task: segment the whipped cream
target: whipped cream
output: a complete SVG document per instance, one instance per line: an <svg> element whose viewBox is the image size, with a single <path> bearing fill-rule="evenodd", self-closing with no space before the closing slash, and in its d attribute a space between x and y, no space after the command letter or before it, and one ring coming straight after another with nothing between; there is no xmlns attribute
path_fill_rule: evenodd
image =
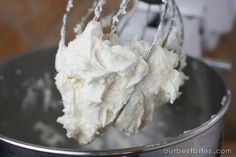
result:
<svg viewBox="0 0 236 157"><path fill-rule="evenodd" d="M84 31L66 46L59 50L56 56L56 69L58 73L56 77L56 85L62 96L64 107L64 115L58 118L58 122L62 124L67 131L68 138L75 138L80 144L86 144L90 142L103 132L109 126L113 126L128 135L135 134L149 122L151 121L154 110L159 106L168 102L173 103L180 94L179 89L186 79L186 77L181 71L175 70L179 63L179 59L176 54L159 46L155 46L148 62L143 59L151 46L143 41L133 41L130 45L124 46L120 44L117 40L105 40L100 22L90 21Z"/></svg>

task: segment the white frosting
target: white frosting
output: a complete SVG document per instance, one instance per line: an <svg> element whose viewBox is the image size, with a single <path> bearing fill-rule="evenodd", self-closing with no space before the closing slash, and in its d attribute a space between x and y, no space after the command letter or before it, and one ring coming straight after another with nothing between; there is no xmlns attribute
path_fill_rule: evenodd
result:
<svg viewBox="0 0 236 157"><path fill-rule="evenodd" d="M152 119L152 115L155 108L165 103L169 102L173 103L179 95L179 89L186 78L182 72L176 70L179 60L178 56L174 53L157 46L154 48L148 63L143 59L145 56L150 45L142 41L135 41L127 46L123 46L116 42L102 39L104 38L101 26L99 22L91 21L87 26L82 34L65 46L62 51L58 51L56 58L56 68L58 72L56 79L56 84L62 96L64 107L64 115L57 120L62 124L67 131L67 136L76 139L82 144L86 144L92 141L98 135L104 131L108 126L112 125L128 135L134 134L143 127Z"/></svg>

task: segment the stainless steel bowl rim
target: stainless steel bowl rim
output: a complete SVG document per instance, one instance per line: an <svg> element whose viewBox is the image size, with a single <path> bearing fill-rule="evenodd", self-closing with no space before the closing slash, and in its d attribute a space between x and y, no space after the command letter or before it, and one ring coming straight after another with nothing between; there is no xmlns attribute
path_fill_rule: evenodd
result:
<svg viewBox="0 0 236 157"><path fill-rule="evenodd" d="M138 147L119 149L111 150L87 151L83 151L79 149L78 150L74 149L54 148L46 147L28 143L13 139L0 134L0 141L2 141L18 147L24 148L30 150L47 153L54 154L66 155L75 156L81 155L84 156L109 156L124 155L128 155L138 153L142 153L155 150L162 149L172 146L176 144L181 143L194 137L204 132L210 128L220 120L226 112L229 107L230 102L231 98L231 93L225 81L215 70L211 68L221 79L227 89L227 93L224 97L224 101L222 105L222 107L217 114L215 114L212 118L201 125L180 135L177 137L169 138L165 139L161 142L156 144L152 144ZM194 59L203 64L206 66L209 66L200 60L196 59Z"/></svg>

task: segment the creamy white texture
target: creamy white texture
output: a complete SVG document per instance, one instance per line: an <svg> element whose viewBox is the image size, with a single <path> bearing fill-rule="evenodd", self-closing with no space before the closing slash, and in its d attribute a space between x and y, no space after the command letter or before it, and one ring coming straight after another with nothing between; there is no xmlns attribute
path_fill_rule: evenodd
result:
<svg viewBox="0 0 236 157"><path fill-rule="evenodd" d="M134 85L139 82L148 71L148 67L145 61L138 55L133 52L129 47L125 47L118 45L113 45L109 40L103 40L103 35L100 24L96 22L90 22L83 33L74 40L61 52L57 53L56 67L59 73L56 77L56 83L58 88L61 93L65 108L64 110L65 115L57 120L63 124L67 131L67 137L74 137L79 140L80 143L87 143L89 142L116 118L116 116L127 101L134 88Z"/></svg>
<svg viewBox="0 0 236 157"><path fill-rule="evenodd" d="M137 131L143 127L152 120L153 115L153 111L159 106L169 102L173 103L180 94L179 89L184 82L187 78L183 73L175 69L178 65L179 60L177 55L174 53L160 47L155 47L152 53L152 55L148 63L149 69L148 73L139 83L135 92L132 96L131 101L125 107L115 124L116 127L127 134L132 134L137 133ZM144 57L147 50L149 46L145 43L141 41L134 41L131 45L134 51Z"/></svg>
<svg viewBox="0 0 236 157"><path fill-rule="evenodd" d="M150 45L142 41L135 41L127 46L123 46L116 42L112 42L108 40L103 40L104 36L99 22L91 21L87 26L82 34L65 46L62 51L58 51L56 58L56 68L58 72L56 79L56 85L62 96L64 107L64 115L57 119L59 123L63 124L67 132L68 137L77 139L82 144L86 144L90 142L97 136L103 132L108 126L112 125L128 135L137 133L145 124L151 120L153 112L157 107L165 103L169 102L173 103L179 95L179 89L186 78L183 73L175 69L178 65L179 59L176 54L160 47L156 46L148 63L143 59Z"/></svg>

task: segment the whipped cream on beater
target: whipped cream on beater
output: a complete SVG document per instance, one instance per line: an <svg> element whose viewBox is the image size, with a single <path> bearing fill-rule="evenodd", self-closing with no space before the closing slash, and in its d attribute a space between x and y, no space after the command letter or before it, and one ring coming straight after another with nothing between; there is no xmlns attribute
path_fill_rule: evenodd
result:
<svg viewBox="0 0 236 157"><path fill-rule="evenodd" d="M109 40L105 40L100 22L90 21L84 31L66 46L59 50L56 56L56 69L58 73L56 77L56 85L62 96L64 107L64 115L58 118L58 122L62 124L67 131L68 138L75 138L80 144L87 144L93 140L109 126L115 127L126 134L131 135L136 133L148 123L152 120L153 111L159 106L168 102L173 103L180 94L179 89L183 84L186 77L181 71L175 70L180 60L176 54L158 46L154 47L152 55L147 63L144 59L150 45L142 41L133 41L130 45L124 46L117 41Z"/></svg>

